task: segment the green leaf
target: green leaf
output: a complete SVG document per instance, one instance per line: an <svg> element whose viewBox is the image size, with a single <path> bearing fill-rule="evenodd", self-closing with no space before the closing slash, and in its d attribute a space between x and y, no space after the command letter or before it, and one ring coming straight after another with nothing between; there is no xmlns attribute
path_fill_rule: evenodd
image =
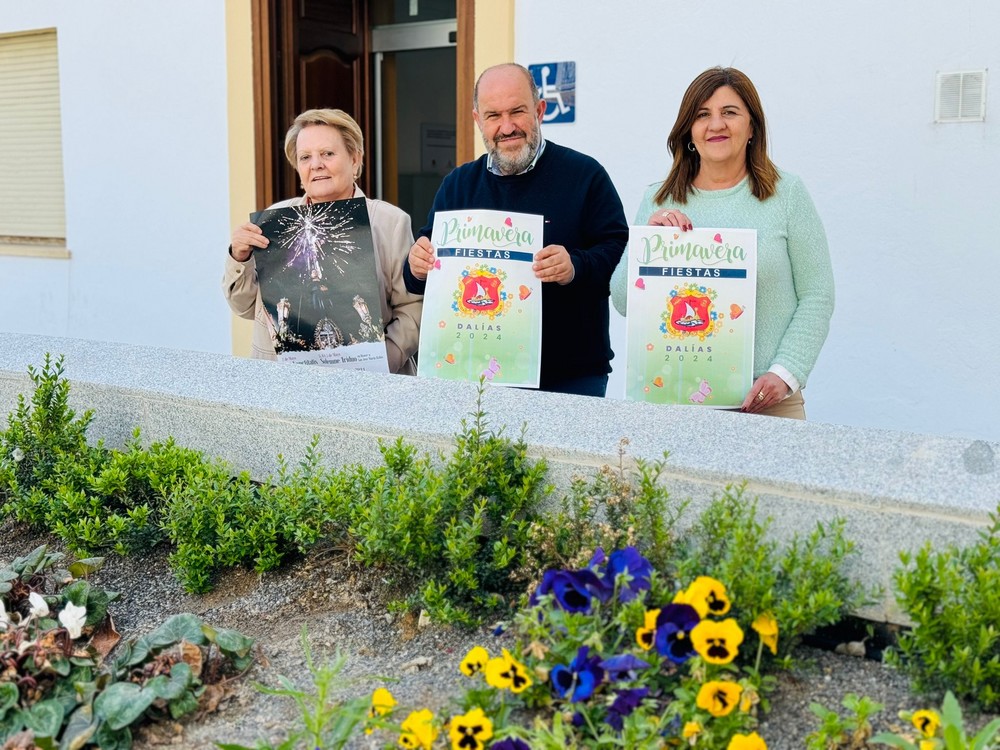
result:
<svg viewBox="0 0 1000 750"><path fill-rule="evenodd" d="M992 745L990 744L998 732L1000 732L1000 717L992 721L984 727L980 731L972 740L971 750L988 750Z"/></svg>
<svg viewBox="0 0 1000 750"><path fill-rule="evenodd" d="M70 584L63 589L61 593L65 596L67 600L78 606L86 607L88 602L88 598L92 588L89 582L82 580L78 580Z"/></svg>
<svg viewBox="0 0 1000 750"><path fill-rule="evenodd" d="M21 713L26 728L32 730L37 737L58 737L64 716L64 710L62 704L57 700L51 699L37 703L28 710Z"/></svg>
<svg viewBox="0 0 1000 750"><path fill-rule="evenodd" d="M139 685L129 682L117 682L112 684L95 699L94 706L94 711L97 717L104 720L112 730L123 729L138 720L155 699L156 695L151 691L144 690Z"/></svg>
<svg viewBox="0 0 1000 750"><path fill-rule="evenodd" d="M887 733L881 733L872 737L868 740L869 744L883 744L903 750L918 750L916 745L896 735Z"/></svg>
<svg viewBox="0 0 1000 750"><path fill-rule="evenodd" d="M190 666L182 661L173 665L169 676L160 675L150 680L146 683L145 689L154 692L157 698L161 698L167 701L173 701L180 697L193 682L193 677Z"/></svg>
<svg viewBox="0 0 1000 750"><path fill-rule="evenodd" d="M84 704L71 714L63 732L59 750L82 750L98 729L98 724L94 719L92 706Z"/></svg>
<svg viewBox="0 0 1000 750"><path fill-rule="evenodd" d="M17 705L19 698L19 691L16 685L10 682L4 682L0 684L0 719L3 719L9 709Z"/></svg>
<svg viewBox="0 0 1000 750"><path fill-rule="evenodd" d="M94 743L99 746L100 750L131 750L133 742L131 732L127 727L117 730L113 729L107 724L102 724L94 738Z"/></svg>
<svg viewBox="0 0 1000 750"><path fill-rule="evenodd" d="M105 558L103 557L88 558L80 559L68 566L69 572L76 578L83 578L90 574L99 570L103 565Z"/></svg>
<svg viewBox="0 0 1000 750"><path fill-rule="evenodd" d="M223 653L236 657L243 657L250 653L255 641L236 631L229 629L217 629L215 636L215 643Z"/></svg>

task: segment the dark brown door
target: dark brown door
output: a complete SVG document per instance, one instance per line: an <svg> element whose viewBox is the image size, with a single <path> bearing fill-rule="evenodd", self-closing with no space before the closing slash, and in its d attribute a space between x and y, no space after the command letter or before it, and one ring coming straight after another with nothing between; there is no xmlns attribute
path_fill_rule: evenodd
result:
<svg viewBox="0 0 1000 750"><path fill-rule="evenodd" d="M263 206L301 193L297 175L285 158L283 147L285 133L298 113L311 108L339 108L352 115L363 129L366 146L372 143L371 112L369 97L368 12L366 0L255 0L255 45L260 52L255 62L255 83L257 90L257 194L259 205ZM367 152L360 185L369 195L370 156Z"/></svg>

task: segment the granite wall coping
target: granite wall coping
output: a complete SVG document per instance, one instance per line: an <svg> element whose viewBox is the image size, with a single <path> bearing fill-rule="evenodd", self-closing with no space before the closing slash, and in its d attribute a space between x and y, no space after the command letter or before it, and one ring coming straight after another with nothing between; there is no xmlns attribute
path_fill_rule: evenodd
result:
<svg viewBox="0 0 1000 750"><path fill-rule="evenodd" d="M626 438L629 458L656 459L670 452L662 480L676 497L690 499L695 512L727 485L745 482L780 536L808 530L818 521L843 516L861 553L853 572L866 583L882 586L882 600L860 614L903 621L891 595L891 574L901 549L913 550L925 544L971 544L1000 503L1000 443L770 418L685 406L663 406L487 386L482 404L489 423L517 433L523 427L532 454L546 458L555 486L565 489L573 476L586 475L604 464L617 465L619 444ZM313 435L320 435L320 449L330 462L377 463L379 440L401 437L427 450L446 449L462 421L476 408L477 386L438 380L252 361L217 354L73 339L0 333L0 411L14 410L18 394L30 392L27 366L41 367L45 354L63 355L74 408L95 410L90 436L120 447L139 426L146 441L173 438L264 479L276 469L278 453L297 459Z"/></svg>

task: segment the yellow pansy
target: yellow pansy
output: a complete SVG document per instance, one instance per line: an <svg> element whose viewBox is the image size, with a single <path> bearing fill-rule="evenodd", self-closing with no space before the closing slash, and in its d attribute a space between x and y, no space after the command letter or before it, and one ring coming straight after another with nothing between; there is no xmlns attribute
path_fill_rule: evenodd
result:
<svg viewBox="0 0 1000 750"><path fill-rule="evenodd" d="M661 609L654 609L646 611L644 619L644 625L636 630L636 640L638 645L644 650L649 650L654 646L657 619Z"/></svg>
<svg viewBox="0 0 1000 750"><path fill-rule="evenodd" d="M390 691L384 688L378 688L373 692L371 700L371 705L368 712L368 718L373 719L378 716L383 716L390 712L397 704L397 703ZM370 734L374 729L370 726L365 729L366 733Z"/></svg>
<svg viewBox="0 0 1000 750"><path fill-rule="evenodd" d="M728 681L709 681L702 685L696 697L696 703L697 707L707 711L714 717L720 717L728 715L737 707L743 689L739 684Z"/></svg>
<svg viewBox="0 0 1000 750"><path fill-rule="evenodd" d="M687 589L680 592L674 597L673 603L690 605L697 611L700 617L704 618L709 615L720 616L726 614L731 606L724 584L715 579L707 576L699 576Z"/></svg>
<svg viewBox="0 0 1000 750"><path fill-rule="evenodd" d="M767 750L767 746L763 739L754 731L748 735L737 734L732 737L727 747L727 750Z"/></svg>
<svg viewBox="0 0 1000 750"><path fill-rule="evenodd" d="M739 646L743 640L743 633L735 619L729 618L722 621L703 620L696 625L691 632L691 638L692 644L700 656L707 662L714 664L728 664L737 656Z"/></svg>
<svg viewBox="0 0 1000 750"><path fill-rule="evenodd" d="M499 689L509 689L516 694L521 692L531 685L532 681L523 665L516 661L507 650L503 648L502 656L490 659L486 664L484 671L485 679L490 686Z"/></svg>
<svg viewBox="0 0 1000 750"><path fill-rule="evenodd" d="M452 717L449 726L449 736L453 750L483 750L486 741L493 737L493 723L478 706L463 715Z"/></svg>
<svg viewBox="0 0 1000 750"><path fill-rule="evenodd" d="M777 651L778 635L778 624L774 617L769 613L762 613L752 622L752 628L757 632L765 646L767 646L772 654L776 655Z"/></svg>
<svg viewBox="0 0 1000 750"><path fill-rule="evenodd" d="M682 732L682 737L685 739L690 740L702 732L702 727L700 723L695 721L689 721L684 724Z"/></svg>
<svg viewBox="0 0 1000 750"><path fill-rule="evenodd" d="M433 725L433 713L426 708L419 711L411 712L401 725L402 733L399 738L398 742L400 746L409 750L430 750L439 733L438 729Z"/></svg>
<svg viewBox="0 0 1000 750"><path fill-rule="evenodd" d="M460 671L467 676L471 677L484 668L490 657L486 649L480 646L474 646L466 655L460 664Z"/></svg>
<svg viewBox="0 0 1000 750"><path fill-rule="evenodd" d="M940 716L934 710L919 710L913 713L912 721L913 725L926 737L934 737L941 723Z"/></svg>

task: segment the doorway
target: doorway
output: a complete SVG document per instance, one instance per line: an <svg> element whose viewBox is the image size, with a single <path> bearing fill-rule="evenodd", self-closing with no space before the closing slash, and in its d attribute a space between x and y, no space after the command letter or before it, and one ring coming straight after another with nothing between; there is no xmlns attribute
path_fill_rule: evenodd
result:
<svg viewBox="0 0 1000 750"><path fill-rule="evenodd" d="M401 208L409 214L415 237L425 223L441 180L456 166L456 51L457 21L451 18L442 20L374 26L371 31L374 117L375 196Z"/></svg>
<svg viewBox="0 0 1000 750"><path fill-rule="evenodd" d="M456 83L471 90L474 0L252 0L254 47L256 183L258 208L300 193L296 172L286 162L282 145L285 131L299 112L315 107L343 108L357 120L365 137L366 153L360 185L368 196L384 198L408 212L416 229L423 227L440 180L456 162L456 120L459 126L457 152L462 162L472 157L471 114L456 111ZM458 65L456 50L462 54Z"/></svg>

